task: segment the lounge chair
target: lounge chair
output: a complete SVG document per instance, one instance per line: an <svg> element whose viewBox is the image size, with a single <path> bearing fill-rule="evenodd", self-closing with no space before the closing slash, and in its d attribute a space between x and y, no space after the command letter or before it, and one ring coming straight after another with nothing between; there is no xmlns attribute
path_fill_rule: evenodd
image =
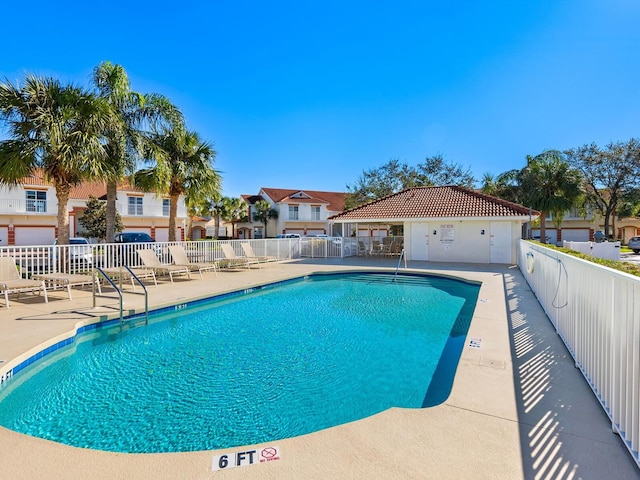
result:
<svg viewBox="0 0 640 480"><path fill-rule="evenodd" d="M256 259L260 263L277 262L278 258L275 256L261 256L255 255L254 251L250 243L242 242L240 247L242 248L246 258L251 259Z"/></svg>
<svg viewBox="0 0 640 480"><path fill-rule="evenodd" d="M217 276L217 267L215 262L204 262L202 263L189 261L188 257L184 249L181 245L170 245L169 250L175 266L185 266L193 271L198 270L202 280L203 278L203 271L213 270Z"/></svg>
<svg viewBox="0 0 640 480"><path fill-rule="evenodd" d="M73 274L55 273L53 274L44 274L34 275L33 278L37 280L44 280L46 283L66 287L69 299L72 300L71 287L73 286L96 285L99 294L101 294L101 287L95 275L91 274Z"/></svg>
<svg viewBox="0 0 640 480"><path fill-rule="evenodd" d="M102 269L102 272L110 278L122 284L123 280L131 281L132 286L132 290L135 290L135 280L125 268L121 267L116 267L114 268ZM157 286L157 281L154 269L147 269L135 267L131 267L133 272L138 279L147 278L152 278L155 286Z"/></svg>
<svg viewBox="0 0 640 480"><path fill-rule="evenodd" d="M250 259L246 257L240 257L235 254L233 247L229 244L220 244L224 257L224 262L227 266L232 267L239 266L249 268L251 268L251 265L258 263L256 259Z"/></svg>
<svg viewBox="0 0 640 480"><path fill-rule="evenodd" d="M45 303L48 303L47 291L44 280L37 280L23 279L18 270L13 257L0 257L0 289L4 294L6 308L10 307L8 296L9 293L33 292L42 290Z"/></svg>
<svg viewBox="0 0 640 480"><path fill-rule="evenodd" d="M172 284L173 282L173 275L185 273L190 280L190 270L187 266L181 265L172 265L162 264L152 249L138 249L137 252L144 266L153 270L156 274L161 273L168 273Z"/></svg>

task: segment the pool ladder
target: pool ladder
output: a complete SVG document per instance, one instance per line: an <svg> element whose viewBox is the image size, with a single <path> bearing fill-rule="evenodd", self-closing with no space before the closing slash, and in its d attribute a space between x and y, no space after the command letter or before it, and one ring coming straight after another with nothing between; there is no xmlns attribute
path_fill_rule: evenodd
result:
<svg viewBox="0 0 640 480"><path fill-rule="evenodd" d="M395 282L397 278L398 273L401 263L404 257L404 268L407 269L407 265L405 253L405 249L403 248L400 253L399 259L397 265L394 275L391 282Z"/></svg>
<svg viewBox="0 0 640 480"><path fill-rule="evenodd" d="M123 312L123 298L122 277L122 272L120 272L120 288L115 283L100 267L96 267L96 275L99 274L112 286L119 296L119 316L121 327L124 323ZM127 265L123 265L120 267L126 269L131 276L132 280L134 280L144 289L145 303L145 324L148 324L148 290L144 284ZM93 300L93 308L96 308L96 300L95 285L94 283Z"/></svg>

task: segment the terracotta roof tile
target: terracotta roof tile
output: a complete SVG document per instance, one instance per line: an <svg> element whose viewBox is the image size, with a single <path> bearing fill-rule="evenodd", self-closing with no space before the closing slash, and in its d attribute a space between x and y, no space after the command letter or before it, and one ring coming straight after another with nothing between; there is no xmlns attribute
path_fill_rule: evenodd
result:
<svg viewBox="0 0 640 480"><path fill-rule="evenodd" d="M531 211L526 207L468 189L456 186L438 186L436 187L420 187L407 189L398 193L391 195L331 217L332 220L370 220L466 217L519 217L531 215L539 215L538 211Z"/></svg>
<svg viewBox="0 0 640 480"><path fill-rule="evenodd" d="M99 181L86 181L72 187L70 191L70 199L88 199L90 195L99 198L106 197L106 183ZM39 185L46 186L53 186L53 183L45 179L42 169L35 169L30 175L22 179L20 183L27 186ZM141 192L143 191L139 188L131 185L129 181L126 179L118 185L118 191Z"/></svg>
<svg viewBox="0 0 640 480"><path fill-rule="evenodd" d="M318 203L327 204L328 211L335 211L340 212L344 210L344 206L345 200L348 194L341 192L330 192L299 189L298 190L286 189L267 188L263 187L261 190L275 202L310 203ZM311 198L292 198L290 197L299 193L302 192Z"/></svg>
<svg viewBox="0 0 640 480"><path fill-rule="evenodd" d="M264 199L259 195L245 194L244 194L240 197L249 205L253 205L259 201Z"/></svg>

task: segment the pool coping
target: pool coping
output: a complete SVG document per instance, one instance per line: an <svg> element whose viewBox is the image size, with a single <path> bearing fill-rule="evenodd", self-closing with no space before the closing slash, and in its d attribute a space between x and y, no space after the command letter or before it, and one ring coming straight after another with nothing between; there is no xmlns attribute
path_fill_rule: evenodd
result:
<svg viewBox="0 0 640 480"><path fill-rule="evenodd" d="M3 471L8 471L14 479L42 477L53 478L242 478L278 479L377 478L532 478L531 473L540 469L526 454L528 438L523 432L532 430L523 421L523 400L516 393L507 308L506 278L521 279L521 275L505 266L466 265L419 264L409 270L482 282L476 306L467 337L480 341L480 348L464 347L449 398L442 405L416 410L393 408L367 418L321 431L277 442L282 456L280 461L216 472L212 470L212 461L216 455L240 451L242 447L223 450L165 454L122 454L75 448L31 437L0 428L0 443L4 451ZM219 280L208 274L201 286L215 285L218 292L263 283L265 278L287 279L309 273L359 271L362 266L291 262L265 272L230 275L221 274ZM13 328L22 330L12 338L29 337L28 327L33 326L51 339L61 334L67 319L59 324L49 322L62 302L47 306L35 303L9 310L15 323L6 326L4 331L13 334ZM590 451L593 465L582 459L572 467L579 472L596 472L606 468L609 478L630 478L628 469L619 477L610 474L615 469L626 468L623 457L616 457L615 442L605 437L597 447L615 461L615 465ZM174 285L164 284L156 293L163 303L172 295L177 298L179 288L198 299L193 287L199 279ZM566 446L589 434L567 431L562 438ZM525 303L531 320L544 315L537 305ZM521 285L518 300L530 302L531 292ZM600 422L597 427L607 429L597 417L586 422L593 430L593 422ZM0 347L10 345L0 336ZM28 339L20 338L22 344L29 345ZM364 266L373 270L390 268ZM546 429L537 425L538 435ZM72 324L84 324L86 319Z"/></svg>

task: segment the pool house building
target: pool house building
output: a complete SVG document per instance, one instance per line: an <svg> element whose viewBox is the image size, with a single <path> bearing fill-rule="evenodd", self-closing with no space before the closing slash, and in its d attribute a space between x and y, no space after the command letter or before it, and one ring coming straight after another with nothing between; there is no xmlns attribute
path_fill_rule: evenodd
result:
<svg viewBox="0 0 640 480"><path fill-rule="evenodd" d="M523 236L524 225L539 217L539 212L520 205L458 186L435 186L410 188L330 217L330 221L340 226L344 234L362 238L384 236L394 231L401 232L403 247L408 260L425 261L516 264L518 242Z"/></svg>

